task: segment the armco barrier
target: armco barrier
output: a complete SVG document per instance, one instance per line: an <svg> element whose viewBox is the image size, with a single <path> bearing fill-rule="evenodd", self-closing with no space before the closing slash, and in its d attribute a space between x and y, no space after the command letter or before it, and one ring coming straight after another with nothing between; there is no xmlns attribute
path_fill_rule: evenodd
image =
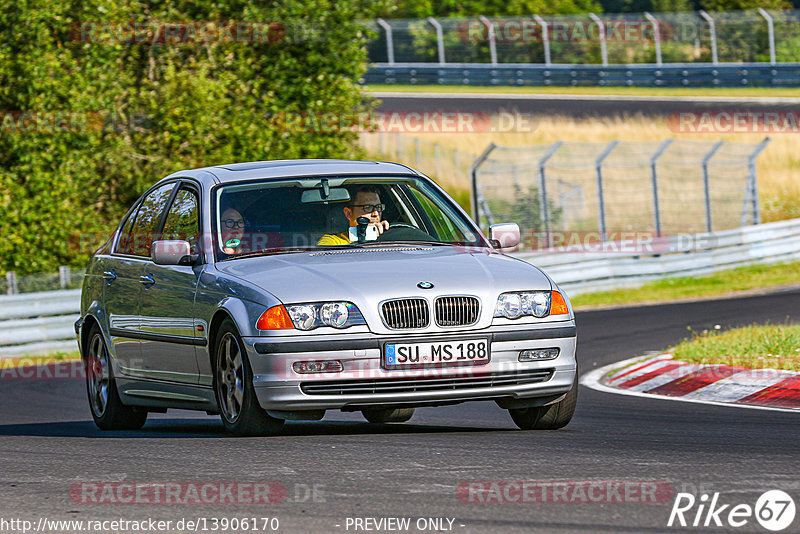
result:
<svg viewBox="0 0 800 534"><path fill-rule="evenodd" d="M502 86L622 86L647 87L800 87L800 63L785 63L773 65L762 63L704 64L671 64L603 65L477 64L456 64L438 65L434 63L414 63L398 64L378 63L370 66L364 77L365 84Z"/></svg>
<svg viewBox="0 0 800 534"><path fill-rule="evenodd" d="M658 247L659 252L634 254L609 252L603 253L570 252L556 249L539 252L516 252L512 255L538 266L546 272L570 295L592 291L635 286L648 281L678 276L694 276L750 264L800 260L800 218L710 233L667 238L668 246ZM24 294L0 297L0 358L56 350L70 351L78 349L72 324L79 316L80 290L68 290Z"/></svg>
<svg viewBox="0 0 800 534"><path fill-rule="evenodd" d="M800 260L800 218L715 232L668 238L668 246L658 247L654 253L629 253L607 252L603 253L571 252L559 249L536 252L521 252L512 254L541 268L547 273L570 295L626 287L634 287L649 281L671 277L704 275L715 271L759 263ZM607 247L613 250L614 244L608 242Z"/></svg>
<svg viewBox="0 0 800 534"><path fill-rule="evenodd" d="M74 329L74 322L79 318L81 290L60 290L4 296L0 296L0 358L54 351L73 351L78 349Z"/></svg>

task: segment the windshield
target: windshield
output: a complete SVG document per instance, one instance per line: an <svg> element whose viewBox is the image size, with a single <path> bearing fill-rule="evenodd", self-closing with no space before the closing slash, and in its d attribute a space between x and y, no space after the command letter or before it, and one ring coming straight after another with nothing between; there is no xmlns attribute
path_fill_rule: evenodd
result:
<svg viewBox="0 0 800 534"><path fill-rule="evenodd" d="M449 246L455 245L485 247L489 245L473 224L456 209L452 201L423 179L409 176L395 177L321 177L224 185L215 190L215 249L218 260L255 255L273 254L341 247L345 248L410 244Z"/></svg>

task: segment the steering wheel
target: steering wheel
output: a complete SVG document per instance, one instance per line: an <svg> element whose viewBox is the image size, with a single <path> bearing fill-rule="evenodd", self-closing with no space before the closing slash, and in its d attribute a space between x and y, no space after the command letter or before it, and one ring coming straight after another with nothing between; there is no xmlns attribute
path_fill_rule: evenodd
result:
<svg viewBox="0 0 800 534"><path fill-rule="evenodd" d="M409 224L400 222L390 223L390 227L375 239L379 242L384 241L429 241L434 239L429 234L418 228Z"/></svg>

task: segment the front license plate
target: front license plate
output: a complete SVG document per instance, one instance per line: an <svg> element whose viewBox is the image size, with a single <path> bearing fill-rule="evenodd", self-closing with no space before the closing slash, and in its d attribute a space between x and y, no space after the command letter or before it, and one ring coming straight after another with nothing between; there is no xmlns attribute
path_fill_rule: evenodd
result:
<svg viewBox="0 0 800 534"><path fill-rule="evenodd" d="M485 338L453 341L414 343L385 343L383 353L383 367L389 369L396 369L484 365L490 362L489 343Z"/></svg>

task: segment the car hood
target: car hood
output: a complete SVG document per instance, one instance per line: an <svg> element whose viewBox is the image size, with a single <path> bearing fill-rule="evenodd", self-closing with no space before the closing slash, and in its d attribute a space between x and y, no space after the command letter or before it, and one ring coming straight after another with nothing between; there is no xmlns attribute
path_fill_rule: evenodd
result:
<svg viewBox="0 0 800 534"><path fill-rule="evenodd" d="M426 298L444 294L464 294L480 296L486 302L494 302L498 293L517 290L551 290L551 282L539 269L523 261L497 253L459 247L427 246L350 249L284 254L230 260L216 264L219 271L247 281L267 291L286 304L317 301L346 300L359 304L373 303L391 298L419 296ZM433 283L431 290L418 287L420 281Z"/></svg>

